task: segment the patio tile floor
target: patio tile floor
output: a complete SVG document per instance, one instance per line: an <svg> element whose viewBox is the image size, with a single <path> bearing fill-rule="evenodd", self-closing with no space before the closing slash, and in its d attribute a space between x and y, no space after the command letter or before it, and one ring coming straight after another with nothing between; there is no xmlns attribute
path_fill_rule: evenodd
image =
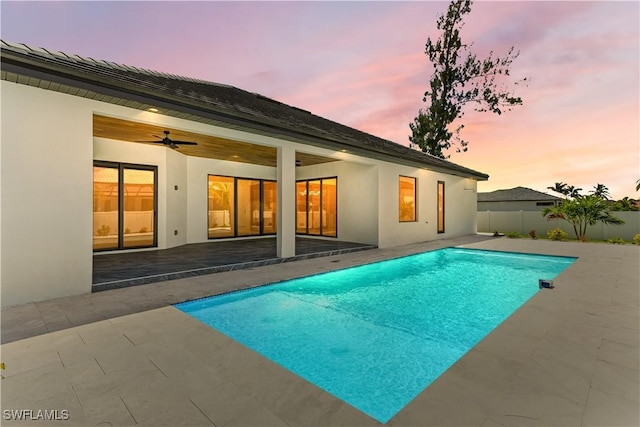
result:
<svg viewBox="0 0 640 427"><path fill-rule="evenodd" d="M2 338L33 334L48 321L38 313L85 313L77 307L115 307L100 311L105 320L8 342L0 347L6 367L1 384L2 409L69 409L69 419L54 422L2 420L2 425L195 425L241 426L262 425L287 426L372 426L380 423L274 363L168 305L188 299L449 246L574 256L579 259L556 278L554 290L541 290L399 412L387 425L396 426L464 425L469 426L639 426L640 359L640 247L470 237L344 254L289 263L286 268L274 265L125 288L2 310ZM140 299L139 310L157 308L120 317L120 304L129 304ZM53 303L57 310L43 309Z"/></svg>
<svg viewBox="0 0 640 427"><path fill-rule="evenodd" d="M149 250L125 253L112 253L104 252L93 255L93 291L99 291L190 277L194 276L301 260L321 256L333 255L375 248L375 246L341 241L296 237L296 256L288 258L277 258L276 237L267 238L258 238L190 244L163 250Z"/></svg>

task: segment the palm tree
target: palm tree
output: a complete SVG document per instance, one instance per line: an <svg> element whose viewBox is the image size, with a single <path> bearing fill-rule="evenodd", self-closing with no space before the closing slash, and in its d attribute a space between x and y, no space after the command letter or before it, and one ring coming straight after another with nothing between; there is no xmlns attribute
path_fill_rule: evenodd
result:
<svg viewBox="0 0 640 427"><path fill-rule="evenodd" d="M562 182L556 182L553 187L547 187L547 189L549 189L560 194L566 195L566 190L567 184Z"/></svg>
<svg viewBox="0 0 640 427"><path fill-rule="evenodd" d="M594 196L599 197L603 199L608 200L608 199L610 195L609 190L605 185L601 184L598 183L591 192Z"/></svg>
<svg viewBox="0 0 640 427"><path fill-rule="evenodd" d="M571 223L577 239L583 241L587 240L586 232L589 225L593 226L598 222L609 224L619 225L624 224L624 221L612 215L609 210L609 204L605 199L592 195L581 196L574 199L565 201L562 205L545 208L541 213L549 220L562 219Z"/></svg>
<svg viewBox="0 0 640 427"><path fill-rule="evenodd" d="M562 182L556 182L553 187L546 187L553 191L564 195L569 197L576 198L582 197L579 193L583 188L577 188Z"/></svg>
<svg viewBox="0 0 640 427"><path fill-rule="evenodd" d="M614 202L610 206L610 210L615 211L636 211L640 210L636 204L636 201L628 197L624 197L624 198Z"/></svg>
<svg viewBox="0 0 640 427"><path fill-rule="evenodd" d="M636 191L640 191L640 180L639 178L636 182Z"/></svg>

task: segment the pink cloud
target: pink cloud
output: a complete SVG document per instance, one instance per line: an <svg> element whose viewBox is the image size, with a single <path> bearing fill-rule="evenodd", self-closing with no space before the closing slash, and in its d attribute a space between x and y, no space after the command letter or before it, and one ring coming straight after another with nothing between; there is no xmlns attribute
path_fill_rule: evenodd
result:
<svg viewBox="0 0 640 427"><path fill-rule="evenodd" d="M9 40L219 82L262 94L402 144L407 144L408 125L422 105L421 100L432 70L424 54L425 39L438 37L435 24L437 15L445 12L448 2L72 2L2 2L2 37ZM543 189L557 180L589 187L599 181L609 186L616 197L634 194L632 185L640 174L638 161L639 121L639 2L475 2L463 28L463 40L474 43L474 52L483 57L491 50L502 56L512 45L522 53L512 66L513 80L528 76L532 81L515 92L525 100L523 106L501 116L466 113L464 138L471 141L467 154L452 153L452 161L491 174L491 180L479 188L506 188L522 185Z"/></svg>

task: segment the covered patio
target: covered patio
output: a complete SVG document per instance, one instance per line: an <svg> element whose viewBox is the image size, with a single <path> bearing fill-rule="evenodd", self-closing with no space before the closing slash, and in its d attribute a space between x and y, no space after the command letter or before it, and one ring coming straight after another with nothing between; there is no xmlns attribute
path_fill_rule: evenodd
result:
<svg viewBox="0 0 640 427"><path fill-rule="evenodd" d="M269 237L228 241L218 241L190 244L168 249L123 253L101 253L93 255L93 270L92 291L94 292L165 281L221 272L242 269L339 254L375 248L375 246L334 240L323 240L311 238L296 237L295 257L277 258L276 237Z"/></svg>

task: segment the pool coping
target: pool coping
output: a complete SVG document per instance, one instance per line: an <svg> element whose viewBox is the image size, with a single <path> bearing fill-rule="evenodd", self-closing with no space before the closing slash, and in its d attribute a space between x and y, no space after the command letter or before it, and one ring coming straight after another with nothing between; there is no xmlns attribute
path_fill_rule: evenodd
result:
<svg viewBox="0 0 640 427"><path fill-rule="evenodd" d="M410 245L399 248L380 249L292 263L286 269L270 266L97 293L87 298L12 309L16 317L21 310L24 329L32 328L38 317L46 324L62 313L71 321L88 313L88 307L111 306L110 314L116 313L126 299L155 297L166 303L200 293L252 286L256 281L290 277L365 263L374 258L391 258L408 253L454 246L579 257L574 263L555 279L556 289L540 291L386 423L390 425L632 425L638 423L638 339L640 324L638 313L640 247L524 240L469 238ZM55 421L55 425L118 424L172 425L180 422L195 425L380 425L369 417L282 368L169 306L124 316L112 316L100 321L1 345L3 361L7 365L2 382L2 409L69 409L70 420ZM10 426L21 422L5 421Z"/></svg>

